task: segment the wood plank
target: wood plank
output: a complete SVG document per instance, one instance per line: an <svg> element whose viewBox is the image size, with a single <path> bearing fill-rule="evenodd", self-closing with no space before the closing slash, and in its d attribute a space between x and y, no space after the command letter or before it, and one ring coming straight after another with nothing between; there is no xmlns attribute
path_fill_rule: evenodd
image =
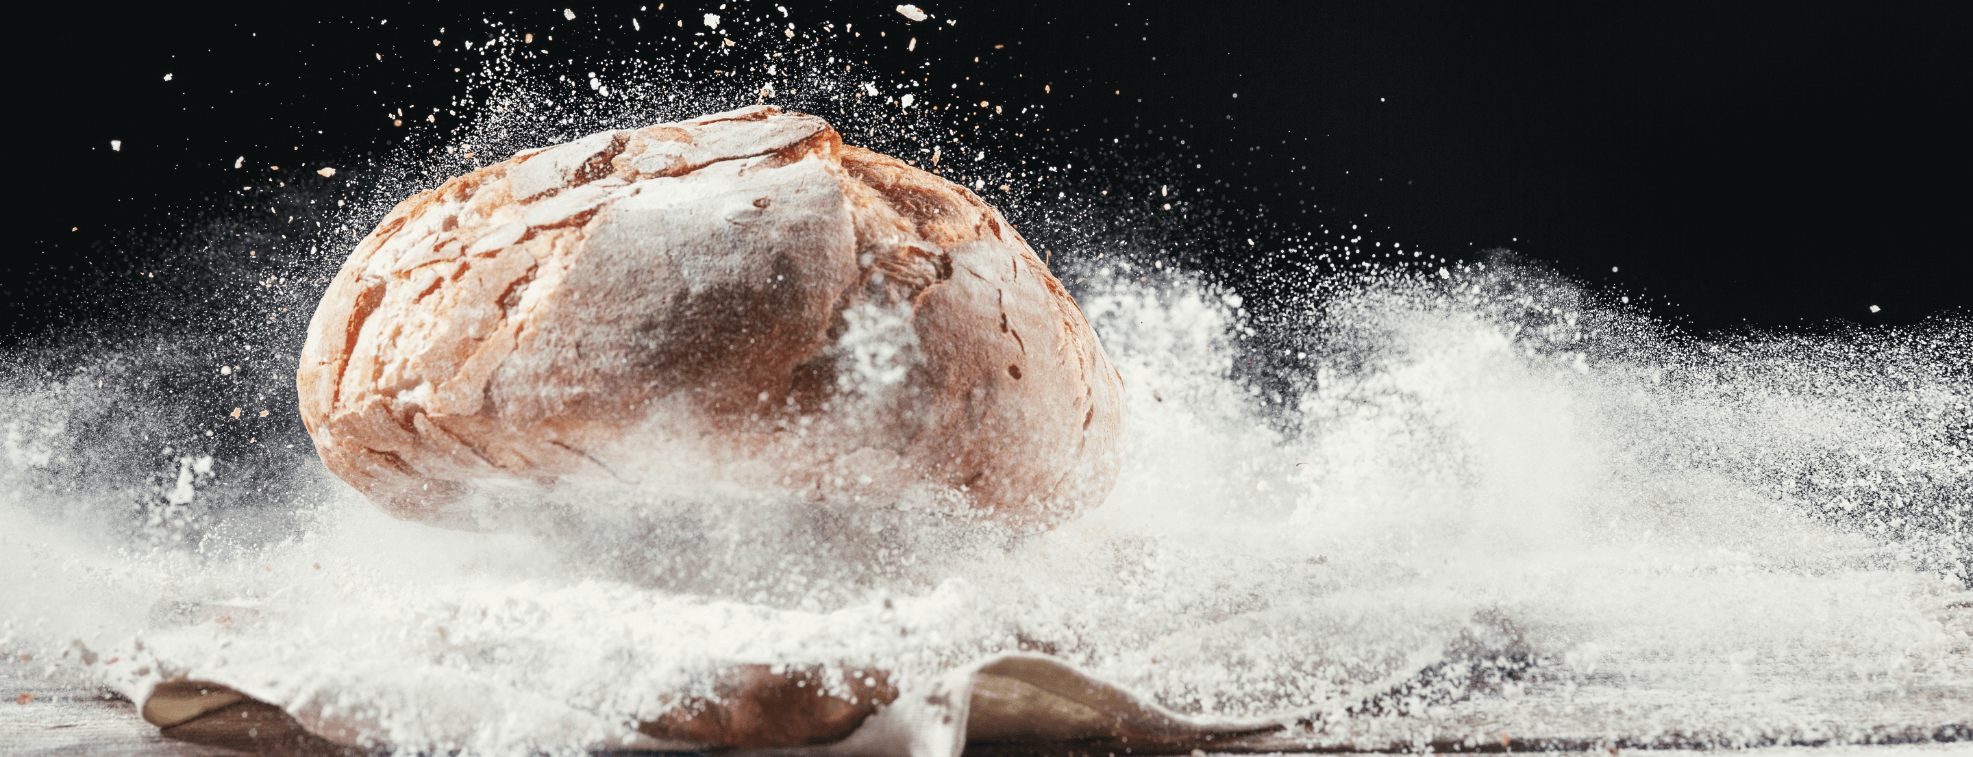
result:
<svg viewBox="0 0 1973 757"><path fill-rule="evenodd" d="M112 692L66 680L48 677L41 666L12 657L0 666L0 726L0 755L33 757L237 757L242 753L227 749L164 739L155 727L143 721L130 701Z"/></svg>

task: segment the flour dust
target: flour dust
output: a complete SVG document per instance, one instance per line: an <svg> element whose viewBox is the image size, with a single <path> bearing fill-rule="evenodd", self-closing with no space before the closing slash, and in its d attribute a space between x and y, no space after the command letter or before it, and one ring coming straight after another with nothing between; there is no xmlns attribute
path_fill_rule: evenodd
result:
<svg viewBox="0 0 1973 757"><path fill-rule="evenodd" d="M999 651L1051 653L1185 713L1279 716L1317 739L1409 738L1421 722L1460 733L1557 733L1592 739L1789 733L1843 740L1939 722L1939 708L1973 699L1973 323L1949 317L1906 329L1692 336L1526 262L1388 260L1287 282L1300 294L1259 306L1140 240L1059 236L1058 266L1126 383L1129 410L1126 469L1106 504L1054 532L1025 536L915 508L849 508L646 484L552 489L518 501L541 515L513 534L460 533L389 519L323 470L293 419L292 360L319 281L391 200L494 154L775 96L867 131L878 147L922 161L981 151L944 134L976 126L938 110L937 87L836 72L845 27L761 25L733 12L712 33L759 41L749 58L723 43L579 81L523 53L516 29L490 28L470 125L416 138L314 236L296 235L287 264L217 283L302 315L219 313L120 339L21 346L0 360L0 652L31 675L85 679L139 698L167 677L217 681L303 716L357 722L393 745L495 754L574 750L618 738L687 697L708 695L717 672L734 664L885 668L901 688ZM1008 196L1014 222L1046 229L1075 203L1046 167L997 158L951 172L955 182L1031 182ZM881 386L914 354L893 313L866 312L858 339L835 347L870 385ZM1233 228L1227 246L1254 244Z"/></svg>

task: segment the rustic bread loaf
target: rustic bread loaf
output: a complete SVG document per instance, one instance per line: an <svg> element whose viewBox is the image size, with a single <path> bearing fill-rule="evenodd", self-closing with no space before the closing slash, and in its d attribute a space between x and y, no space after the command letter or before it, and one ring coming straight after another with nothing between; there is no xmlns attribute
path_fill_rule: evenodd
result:
<svg viewBox="0 0 1973 757"><path fill-rule="evenodd" d="M1105 498L1117 475L1123 417L1121 382L1074 301L1000 214L966 189L886 155L849 146L820 118L758 106L686 121L593 135L476 170L403 202L359 245L330 284L310 324L298 377L302 416L327 467L395 516L468 529L487 525L462 504L478 483L595 479L730 488L876 506L935 506L1024 528L1046 528Z"/></svg>

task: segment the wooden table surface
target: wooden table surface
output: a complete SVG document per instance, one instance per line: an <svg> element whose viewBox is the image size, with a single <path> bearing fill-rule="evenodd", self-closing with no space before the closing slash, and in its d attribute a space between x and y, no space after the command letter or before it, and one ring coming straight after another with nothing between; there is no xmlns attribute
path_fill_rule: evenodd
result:
<svg viewBox="0 0 1973 757"><path fill-rule="evenodd" d="M40 666L11 661L0 666L0 729L0 755L30 757L114 757L142 755L146 757L236 757L241 753L221 748L193 745L161 738L157 728L142 720L131 701L93 687L43 678Z"/></svg>
<svg viewBox="0 0 1973 757"><path fill-rule="evenodd" d="M205 746L167 739L139 716L134 705L122 697L95 687L46 676L46 666L9 659L0 662L0 751L0 757L136 756L155 757L238 757L247 753L217 746ZM1732 750L1735 757L1941 757L1948 755L1973 755L1973 742L1919 743L1818 747L1788 746ZM967 750L983 757L1031 757L1035 754L1104 756L1103 751L1063 744L1051 748L1041 745L1005 745ZM1249 743L1227 745L1237 751L1295 752L1304 749L1292 740L1262 737ZM1560 743L1516 743L1513 752L1529 747L1563 747L1563 752L1601 757L1606 750L1577 751ZM317 750L276 749L255 749L258 754L303 757L317 754ZM271 711L271 718L286 719L269 705L251 704ZM648 753L612 752L617 757ZM252 713L257 719L270 713Z"/></svg>

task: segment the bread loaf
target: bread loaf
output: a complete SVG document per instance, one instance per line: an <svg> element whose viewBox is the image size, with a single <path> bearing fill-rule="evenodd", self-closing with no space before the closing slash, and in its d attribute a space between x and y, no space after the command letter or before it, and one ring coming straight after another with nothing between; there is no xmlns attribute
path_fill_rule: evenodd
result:
<svg viewBox="0 0 1973 757"><path fill-rule="evenodd" d="M847 145L821 118L757 106L676 123L600 133L473 171L402 202L359 244L330 284L310 324L298 377L302 416L327 468L394 516L467 529L484 525L459 507L479 483L592 479L735 487L848 505L938 507L1023 528L1045 528L1103 500L1117 477L1123 412L1121 382L1074 301L1006 219L972 192L892 157Z"/></svg>

